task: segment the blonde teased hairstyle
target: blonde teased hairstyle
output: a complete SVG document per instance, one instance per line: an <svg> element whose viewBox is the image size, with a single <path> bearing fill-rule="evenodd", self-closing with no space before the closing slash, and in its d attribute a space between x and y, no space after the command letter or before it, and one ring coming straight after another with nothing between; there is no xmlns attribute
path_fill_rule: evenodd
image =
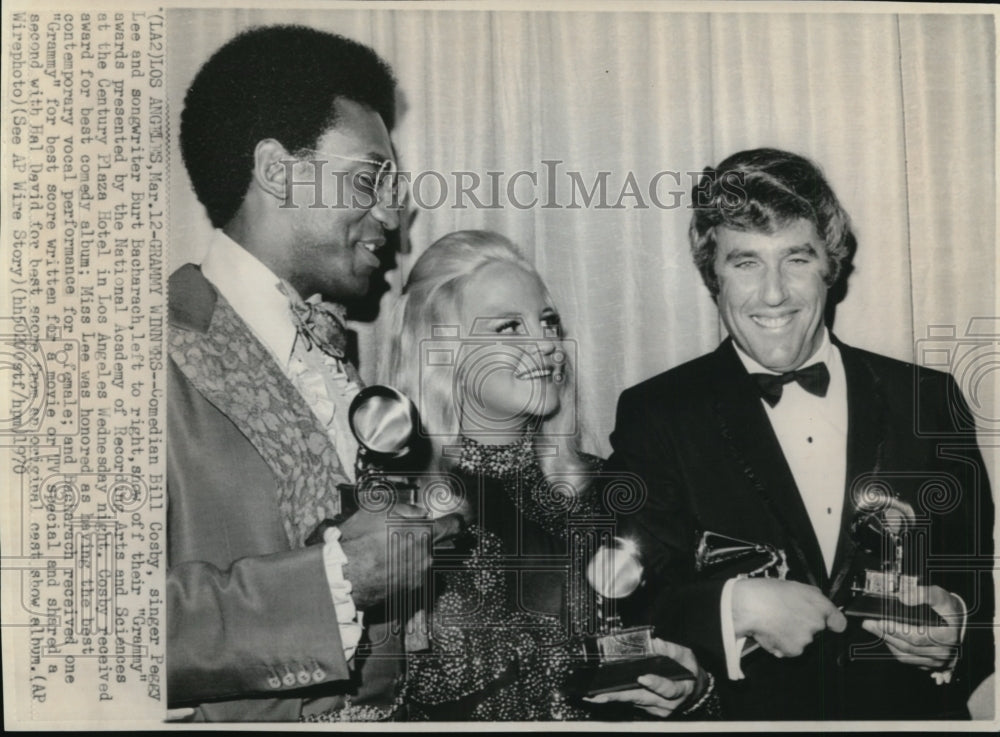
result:
<svg viewBox="0 0 1000 737"><path fill-rule="evenodd" d="M457 460L444 452L445 448L461 444L459 398L454 396L455 366L422 366L422 341L435 340L433 328L439 326L460 326L461 332L467 328L462 323L462 306L473 296L465 294L465 287L473 275L488 265L496 263L511 264L536 277L548 297L548 292L534 268L521 256L512 242L502 235L490 231L468 230L445 235L430 246L414 264L401 298L393 311L387 349L379 373L379 380L400 390L414 401L420 410L423 429L429 435L433 452L432 468L448 470ZM560 410L541 421L534 437L535 446L541 467L548 478L559 475L559 481L580 491L585 480L586 466L579 453L579 430L576 426L575 412L566 410L566 400L575 401L572 367L567 359L560 387Z"/></svg>

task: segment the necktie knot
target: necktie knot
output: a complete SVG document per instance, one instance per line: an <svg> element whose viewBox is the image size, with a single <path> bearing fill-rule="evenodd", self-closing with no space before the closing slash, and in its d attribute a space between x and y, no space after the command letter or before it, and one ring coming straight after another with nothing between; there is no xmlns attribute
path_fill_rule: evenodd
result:
<svg viewBox="0 0 1000 737"><path fill-rule="evenodd" d="M775 407L782 395L784 385L795 381L806 391L817 396L824 397L829 387L830 377L828 369L825 363L820 362L800 369L778 374L753 373L752 376L756 382L762 397L771 407Z"/></svg>
<svg viewBox="0 0 1000 737"><path fill-rule="evenodd" d="M346 309L337 303L323 302L317 293L304 301L296 290L283 280L278 287L288 299L290 311L297 331L298 339L303 341L307 351L314 347L339 360L344 361L347 344L346 324Z"/></svg>

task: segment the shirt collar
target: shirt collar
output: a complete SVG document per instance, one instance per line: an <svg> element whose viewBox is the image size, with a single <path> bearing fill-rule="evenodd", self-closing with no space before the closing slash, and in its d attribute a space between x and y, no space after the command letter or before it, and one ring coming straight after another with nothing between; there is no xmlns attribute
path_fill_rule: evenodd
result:
<svg viewBox="0 0 1000 737"><path fill-rule="evenodd" d="M287 297L278 289L280 279L264 264L220 230L216 230L202 265L202 274L213 284L260 341L285 367L290 358L297 334L291 314Z"/></svg>
<svg viewBox="0 0 1000 737"><path fill-rule="evenodd" d="M833 362L833 348L828 329L824 327L821 343L814 353L799 368L804 368L811 365L822 362L826 363L829 370ZM733 345L739 358L749 374L760 373L779 375L781 373L765 367L742 350L734 340Z"/></svg>

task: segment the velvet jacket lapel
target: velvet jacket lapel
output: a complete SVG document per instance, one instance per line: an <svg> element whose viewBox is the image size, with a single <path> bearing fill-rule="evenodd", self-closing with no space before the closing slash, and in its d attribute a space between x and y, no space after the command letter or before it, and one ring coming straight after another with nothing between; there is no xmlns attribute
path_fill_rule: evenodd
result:
<svg viewBox="0 0 1000 737"><path fill-rule="evenodd" d="M709 379L714 385L715 400L714 411L727 451L741 467L750 486L783 531L789 543L787 551L790 566L803 570L808 582L822 588L826 581L825 564L807 512L787 462L761 402L759 391L737 356L731 339L726 339L714 353L713 374Z"/></svg>
<svg viewBox="0 0 1000 737"><path fill-rule="evenodd" d="M831 599L848 589L856 548L848 533L855 511L851 489L856 481L880 470L885 439L887 415L886 401L879 380L860 354L831 335L831 339L840 350L846 376L848 403L848 431L845 488L842 503L841 529L831 575L827 576L819 545L799 491L759 398L759 392L737 356L731 340L727 339L715 352L714 371L710 379L714 383L717 397L714 409L728 451L741 466L751 486L791 541L787 555L795 558L806 572L808 581L828 592Z"/></svg>
<svg viewBox="0 0 1000 737"><path fill-rule="evenodd" d="M323 427L267 351L228 304L207 282L198 270L181 283L192 290L193 303L187 305L186 314L173 313L170 337L170 354L180 369L202 395L233 422L254 446L273 471L278 486L279 506L290 545L298 548L321 520L338 515L340 508L339 484L348 483L338 456Z"/></svg>

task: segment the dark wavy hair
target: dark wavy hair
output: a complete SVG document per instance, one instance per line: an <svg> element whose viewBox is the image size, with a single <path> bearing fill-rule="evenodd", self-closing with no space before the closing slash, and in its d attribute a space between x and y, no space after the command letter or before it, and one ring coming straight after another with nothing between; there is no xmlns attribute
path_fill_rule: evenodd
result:
<svg viewBox="0 0 1000 737"><path fill-rule="evenodd" d="M717 168L707 168L694 186L692 192L693 215L689 230L689 238L695 263L714 298L720 289L715 269L716 244L715 231L720 226L742 231L773 233L795 220L804 218L812 222L825 243L828 263L826 283L832 287L841 276L846 276L856 245L848 217L819 168L809 160L796 154L771 148L762 148L736 153L722 161Z"/></svg>
<svg viewBox="0 0 1000 737"><path fill-rule="evenodd" d="M292 153L315 147L319 138L336 123L334 103L338 98L348 98L377 112L391 131L394 124L396 82L389 66L370 48L341 36L298 25L278 25L250 28L224 45L202 66L188 90L181 117L180 140L182 155L196 194L216 228L227 224L238 210L251 182L254 150L258 141L272 137Z"/></svg>

